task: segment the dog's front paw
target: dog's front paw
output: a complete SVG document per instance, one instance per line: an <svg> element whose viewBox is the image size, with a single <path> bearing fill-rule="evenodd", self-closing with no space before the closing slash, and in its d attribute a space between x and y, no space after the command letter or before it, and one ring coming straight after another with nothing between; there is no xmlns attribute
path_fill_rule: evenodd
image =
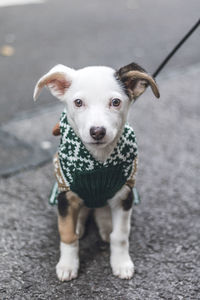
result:
<svg viewBox="0 0 200 300"><path fill-rule="evenodd" d="M56 272L59 280L64 281L68 281L73 279L77 277L78 273L79 264L78 247L78 241L73 242L75 243L70 244L66 244L62 242L61 241L60 246L61 254L60 259L56 267Z"/></svg>
<svg viewBox="0 0 200 300"><path fill-rule="evenodd" d="M134 271L134 265L132 261L129 256L124 258L120 257L111 257L111 264L113 275L114 275L122 279L130 279L133 277Z"/></svg>
<svg viewBox="0 0 200 300"><path fill-rule="evenodd" d="M67 263L61 260L60 260L57 265L56 267L56 271L58 279L62 281L69 281L73 279L77 278L78 274L79 262L78 260L69 262Z"/></svg>

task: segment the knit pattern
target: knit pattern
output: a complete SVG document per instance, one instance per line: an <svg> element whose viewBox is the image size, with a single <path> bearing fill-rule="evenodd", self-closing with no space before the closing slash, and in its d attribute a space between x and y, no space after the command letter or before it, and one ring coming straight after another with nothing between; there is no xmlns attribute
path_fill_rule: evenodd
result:
<svg viewBox="0 0 200 300"><path fill-rule="evenodd" d="M125 184L131 174L133 167L133 163L137 155L137 146L135 134L133 130L129 125L125 125L123 132L115 148L105 162L97 161L85 147L80 139L69 124L67 120L66 112L64 111L61 116L60 123L61 140L58 153L62 176L64 179L66 186L79 195L84 201L86 206L91 207L101 207L106 205L108 199L112 198L117 191Z"/></svg>

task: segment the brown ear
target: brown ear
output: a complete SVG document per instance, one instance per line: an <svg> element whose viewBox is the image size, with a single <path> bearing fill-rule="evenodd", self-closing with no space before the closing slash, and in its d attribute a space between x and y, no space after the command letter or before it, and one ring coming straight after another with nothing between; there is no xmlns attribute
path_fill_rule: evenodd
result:
<svg viewBox="0 0 200 300"><path fill-rule="evenodd" d="M61 100L63 100L63 97L66 91L70 86L72 81L73 73L76 71L74 70L62 65L58 65L53 68L46 74L42 77L40 78L35 87L33 98L36 101L41 91L41 90L44 86L48 87L51 93L56 97Z"/></svg>
<svg viewBox="0 0 200 300"><path fill-rule="evenodd" d="M159 92L158 87L154 79L141 67L135 63L132 63L128 65L119 69L116 73L116 77L121 81L124 87L127 94L131 100L133 99L135 100L145 91L148 86L149 85L150 85L153 92L156 97L158 98L160 97L160 93Z"/></svg>

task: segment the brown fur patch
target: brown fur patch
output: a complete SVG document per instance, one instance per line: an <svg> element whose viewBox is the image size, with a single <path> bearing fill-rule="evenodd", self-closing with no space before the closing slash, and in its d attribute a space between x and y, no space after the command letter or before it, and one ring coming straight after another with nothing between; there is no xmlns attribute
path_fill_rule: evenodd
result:
<svg viewBox="0 0 200 300"><path fill-rule="evenodd" d="M133 202L133 194L132 190L131 190L128 195L126 199L122 201L122 205L124 210L126 211L130 209L131 209Z"/></svg>
<svg viewBox="0 0 200 300"><path fill-rule="evenodd" d="M54 157L54 161L55 173L57 179L59 190L65 192L67 209L66 212L66 216L63 212L63 215L58 214L58 227L61 241L65 243L72 243L78 239L77 235L76 234L76 228L78 215L83 202L83 201L78 195L71 191L70 191L69 187L67 187L61 172L58 154L56 153Z"/></svg>
<svg viewBox="0 0 200 300"><path fill-rule="evenodd" d="M149 75L145 73L138 71L130 71L125 75L126 81L127 79L129 83L130 82L136 81L136 87L137 85L137 80L139 83L140 79L142 81L146 81L146 84L142 83L140 88L141 92L139 92L139 89L135 95L135 97L137 97L144 92L148 85L149 83L150 85L152 90L155 96L158 98L160 97L160 94L157 86L156 83L153 78ZM134 94L134 87L133 89L133 96ZM130 87L131 89L131 86Z"/></svg>
<svg viewBox="0 0 200 300"><path fill-rule="evenodd" d="M60 236L60 239L63 243L70 244L74 242L78 239L78 237L76 233L76 229L75 224L73 219L69 217L62 218L61 216L58 216L58 228Z"/></svg>
<svg viewBox="0 0 200 300"><path fill-rule="evenodd" d="M155 81L152 77L152 76L148 75L146 71L141 67L135 63L132 63L128 65L119 69L116 73L116 78L122 82L124 88L126 93L132 101L132 99L137 99L146 89L149 83L155 96L158 98L160 97L159 91Z"/></svg>
<svg viewBox="0 0 200 300"><path fill-rule="evenodd" d="M65 91L68 87L69 89L70 84L65 77L66 76L65 73L60 72L56 72L49 75L48 75L41 80L38 85L39 89L43 88L46 84L47 86L49 85L57 90L62 94L64 94Z"/></svg>
<svg viewBox="0 0 200 300"><path fill-rule="evenodd" d="M132 71L133 70L142 72L147 73L145 69L144 69L140 66L137 64L133 62L134 63L132 63L121 68L117 71L117 73L120 79L121 78L123 78L121 77L130 71Z"/></svg>
<svg viewBox="0 0 200 300"><path fill-rule="evenodd" d="M71 188L67 187L63 176L61 172L61 169L59 160L58 153L56 153L53 160L54 168L55 175L56 177L59 189L59 191L69 191L70 189Z"/></svg>
<svg viewBox="0 0 200 300"><path fill-rule="evenodd" d="M61 241L68 244L75 242L78 238L78 237L76 233L76 228L78 216L81 207L82 201L76 194L70 191L66 193L67 200L66 198L66 200L68 203L67 215L63 217L59 215L58 216L58 227Z"/></svg>
<svg viewBox="0 0 200 300"><path fill-rule="evenodd" d="M55 72L51 74L47 74L41 78L37 84L36 89L35 87L34 97L35 101L37 99L39 95L41 90L45 85L57 92L57 94L61 96L64 95L65 91L70 87L71 83L71 82L66 79L66 74L63 72Z"/></svg>
<svg viewBox="0 0 200 300"><path fill-rule="evenodd" d="M60 134L60 124L58 123L53 127L52 134L55 136L59 136Z"/></svg>

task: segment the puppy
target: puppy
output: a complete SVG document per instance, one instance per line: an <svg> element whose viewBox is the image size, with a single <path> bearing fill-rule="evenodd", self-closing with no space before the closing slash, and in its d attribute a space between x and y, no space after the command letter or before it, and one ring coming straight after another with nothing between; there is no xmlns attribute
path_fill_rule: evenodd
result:
<svg viewBox="0 0 200 300"><path fill-rule="evenodd" d="M155 81L143 68L136 64L132 63L116 71L112 68L100 66L88 67L79 70L75 70L63 65L57 65L41 78L36 85L34 93L35 101L44 86L48 87L51 93L65 104L65 109L59 122L54 129L55 136L61 133L61 141L59 149L54 158L54 164L59 193L58 198L58 225L60 236L60 259L56 267L57 276L62 281L67 281L77 277L79 266L79 238L83 235L86 218L90 210L94 209L95 220L98 226L100 235L103 241L110 242L110 262L113 274L123 279L130 279L134 272L134 265L129 254L129 243L130 223L133 199L132 190L135 184L135 177L137 166L137 146L134 132L132 128L126 124L127 116L130 106L146 89L150 85L155 96L159 98L159 91Z"/></svg>

